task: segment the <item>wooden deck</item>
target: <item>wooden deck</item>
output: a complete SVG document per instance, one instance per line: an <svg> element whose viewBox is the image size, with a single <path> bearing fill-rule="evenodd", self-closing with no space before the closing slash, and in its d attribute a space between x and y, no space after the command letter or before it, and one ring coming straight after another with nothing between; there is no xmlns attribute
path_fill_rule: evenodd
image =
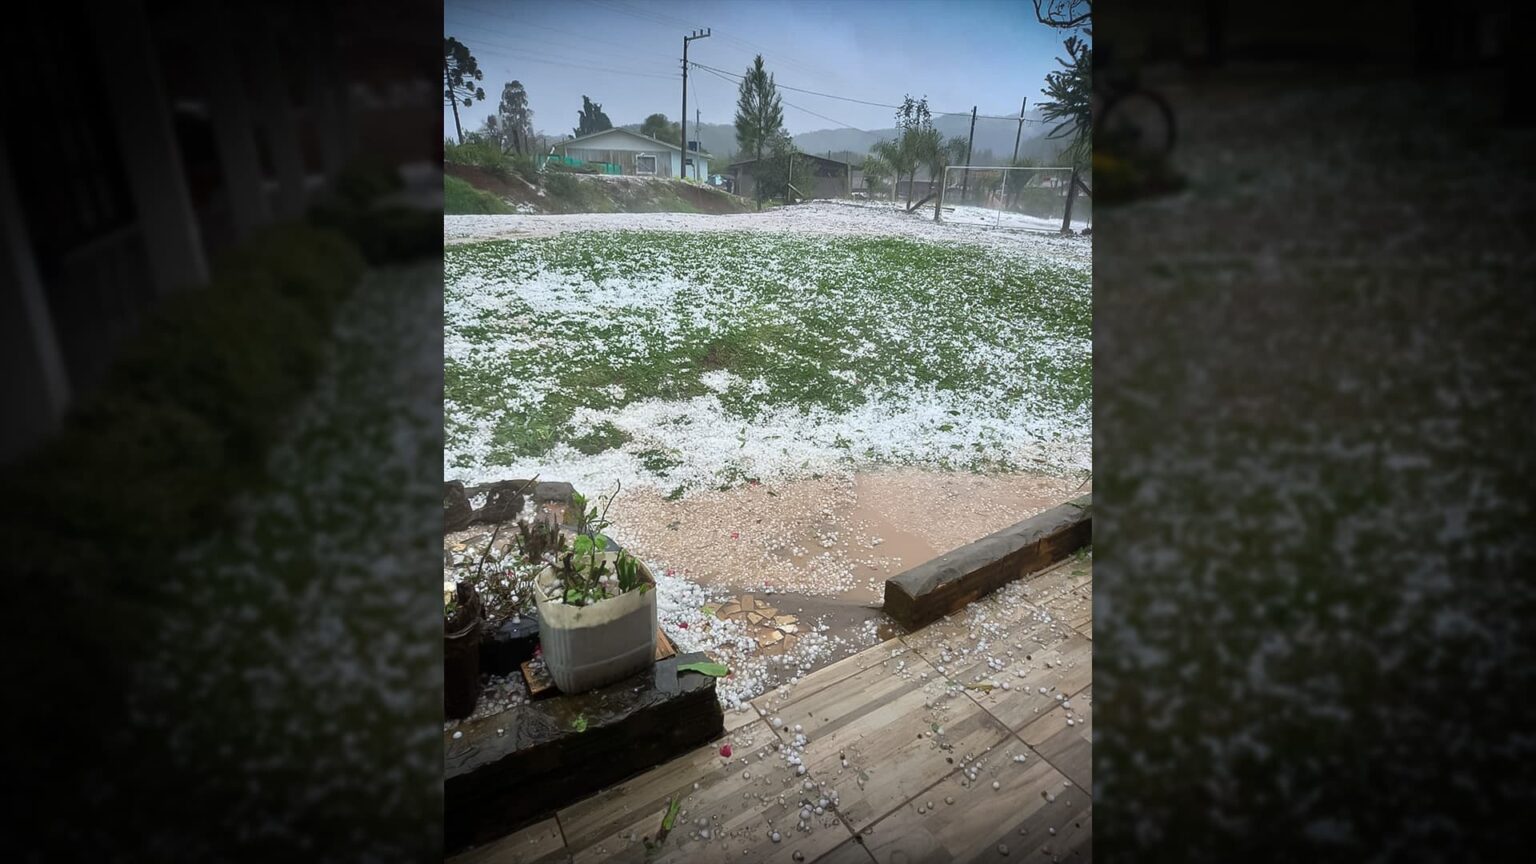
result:
<svg viewBox="0 0 1536 864"><path fill-rule="evenodd" d="M1091 559L1070 560L983 599L959 613L831 664L753 701L753 712L728 713L726 737L564 809L532 827L452 859L457 864L509 864L513 862L820 862L838 864L1003 860L1090 862L1092 794ZM648 859L642 838L654 838L672 797L682 796L681 813L659 852ZM803 776L781 759L778 747L793 745L796 723L808 741L802 751ZM815 807L835 789L839 801L801 826L802 807ZM719 754L723 742L734 748L729 760Z"/></svg>

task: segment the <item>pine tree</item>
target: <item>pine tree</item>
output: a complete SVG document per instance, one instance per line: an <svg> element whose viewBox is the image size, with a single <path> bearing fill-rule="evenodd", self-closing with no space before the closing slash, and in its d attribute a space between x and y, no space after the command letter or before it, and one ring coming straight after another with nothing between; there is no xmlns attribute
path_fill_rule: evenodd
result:
<svg viewBox="0 0 1536 864"><path fill-rule="evenodd" d="M459 144L465 143L458 110L460 101L468 108L475 101L484 101L485 90L473 83L483 79L483 75L469 49L455 38L449 37L444 40L444 101L453 107L456 130Z"/></svg>
<svg viewBox="0 0 1536 864"><path fill-rule="evenodd" d="M514 150L519 153L525 153L531 146L533 134L532 125L533 112L528 106L528 97L523 85L515 80L504 86L498 113L500 131L502 136L503 150Z"/></svg>
<svg viewBox="0 0 1536 864"><path fill-rule="evenodd" d="M750 152L760 161L766 146L770 148L783 131L783 108L772 75L766 72L762 55L757 55L740 85L735 123L739 148L744 153Z"/></svg>

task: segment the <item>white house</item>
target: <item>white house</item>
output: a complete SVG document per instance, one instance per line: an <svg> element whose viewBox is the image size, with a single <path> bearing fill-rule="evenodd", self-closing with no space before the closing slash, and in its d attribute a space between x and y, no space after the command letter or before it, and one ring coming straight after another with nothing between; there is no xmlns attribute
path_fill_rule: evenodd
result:
<svg viewBox="0 0 1536 864"><path fill-rule="evenodd" d="M680 177L680 162L685 162L686 177L706 180L709 176L709 153L690 151L686 160L680 159L682 152L679 146L623 129L614 128L564 141L554 145L554 153L586 162L618 165L623 175Z"/></svg>

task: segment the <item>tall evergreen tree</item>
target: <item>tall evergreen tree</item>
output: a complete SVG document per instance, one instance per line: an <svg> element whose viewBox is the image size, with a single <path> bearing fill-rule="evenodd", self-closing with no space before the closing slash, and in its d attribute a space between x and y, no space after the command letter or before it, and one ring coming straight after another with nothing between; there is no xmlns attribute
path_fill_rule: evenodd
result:
<svg viewBox="0 0 1536 864"><path fill-rule="evenodd" d="M528 105L527 93L519 81L514 80L504 86L497 115L503 143L503 150L514 150L519 153L527 152L531 146L533 134L532 125L533 112Z"/></svg>
<svg viewBox="0 0 1536 864"><path fill-rule="evenodd" d="M761 160L765 148L771 148L783 130L783 114L782 101L777 91L773 76L766 72L762 55L757 55L739 86L738 104L735 119L738 146L743 153L752 153L755 159Z"/></svg>
<svg viewBox="0 0 1536 864"><path fill-rule="evenodd" d="M455 38L449 37L444 40L444 98L446 103L452 105L458 142L462 146L464 139L458 108L461 100L466 108L475 101L484 101L485 90L474 83L483 79L483 75L469 49Z"/></svg>
<svg viewBox="0 0 1536 864"><path fill-rule="evenodd" d="M1071 61L1057 58L1063 68L1046 74L1046 87L1041 92L1050 99L1039 105L1042 117L1048 121L1059 121L1047 138L1068 138L1070 143L1066 152L1074 166L1085 166L1092 158L1092 94L1091 79L1093 50L1090 43L1073 35L1063 42Z"/></svg>
<svg viewBox="0 0 1536 864"><path fill-rule="evenodd" d="M578 137L613 128L611 121L602 110L600 104L594 102L587 96L583 95L583 106L579 114L579 122L573 133Z"/></svg>

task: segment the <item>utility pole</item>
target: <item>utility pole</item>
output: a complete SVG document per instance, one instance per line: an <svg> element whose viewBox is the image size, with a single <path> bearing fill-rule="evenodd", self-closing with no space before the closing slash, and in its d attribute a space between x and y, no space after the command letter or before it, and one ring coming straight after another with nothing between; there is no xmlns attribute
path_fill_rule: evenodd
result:
<svg viewBox="0 0 1536 864"><path fill-rule="evenodd" d="M1016 135L1016 140L1010 167L1018 165L1018 152L1027 103L1027 96L1021 103L1021 108ZM1008 206L1008 189L1009 171L1003 171L1002 199L1001 206L1006 210Z"/></svg>
<svg viewBox="0 0 1536 864"><path fill-rule="evenodd" d="M1027 96L1021 103L1021 109L1018 122L1018 126L1013 154L1013 160L1010 164L1017 164L1018 157L1018 153L1027 103Z"/></svg>
<svg viewBox="0 0 1536 864"><path fill-rule="evenodd" d="M688 43L696 39L706 38L710 35L710 31L707 27L704 31L695 30L683 39L683 49L682 108L680 117L681 135L679 165L679 180L684 176L686 161L688 157L686 116L687 112Z"/></svg>
<svg viewBox="0 0 1536 864"><path fill-rule="evenodd" d="M969 167L971 163L971 156L974 139L974 130L977 112L977 106L973 106L973 109L967 148L966 167L963 173L962 194L961 203L964 204L967 198Z"/></svg>
<svg viewBox="0 0 1536 864"><path fill-rule="evenodd" d="M701 110L696 108L695 111L696 116L695 129L695 135L699 135L700 120ZM695 179L700 179L699 161L696 155L694 159L695 171ZM702 143L699 147L702 148Z"/></svg>

